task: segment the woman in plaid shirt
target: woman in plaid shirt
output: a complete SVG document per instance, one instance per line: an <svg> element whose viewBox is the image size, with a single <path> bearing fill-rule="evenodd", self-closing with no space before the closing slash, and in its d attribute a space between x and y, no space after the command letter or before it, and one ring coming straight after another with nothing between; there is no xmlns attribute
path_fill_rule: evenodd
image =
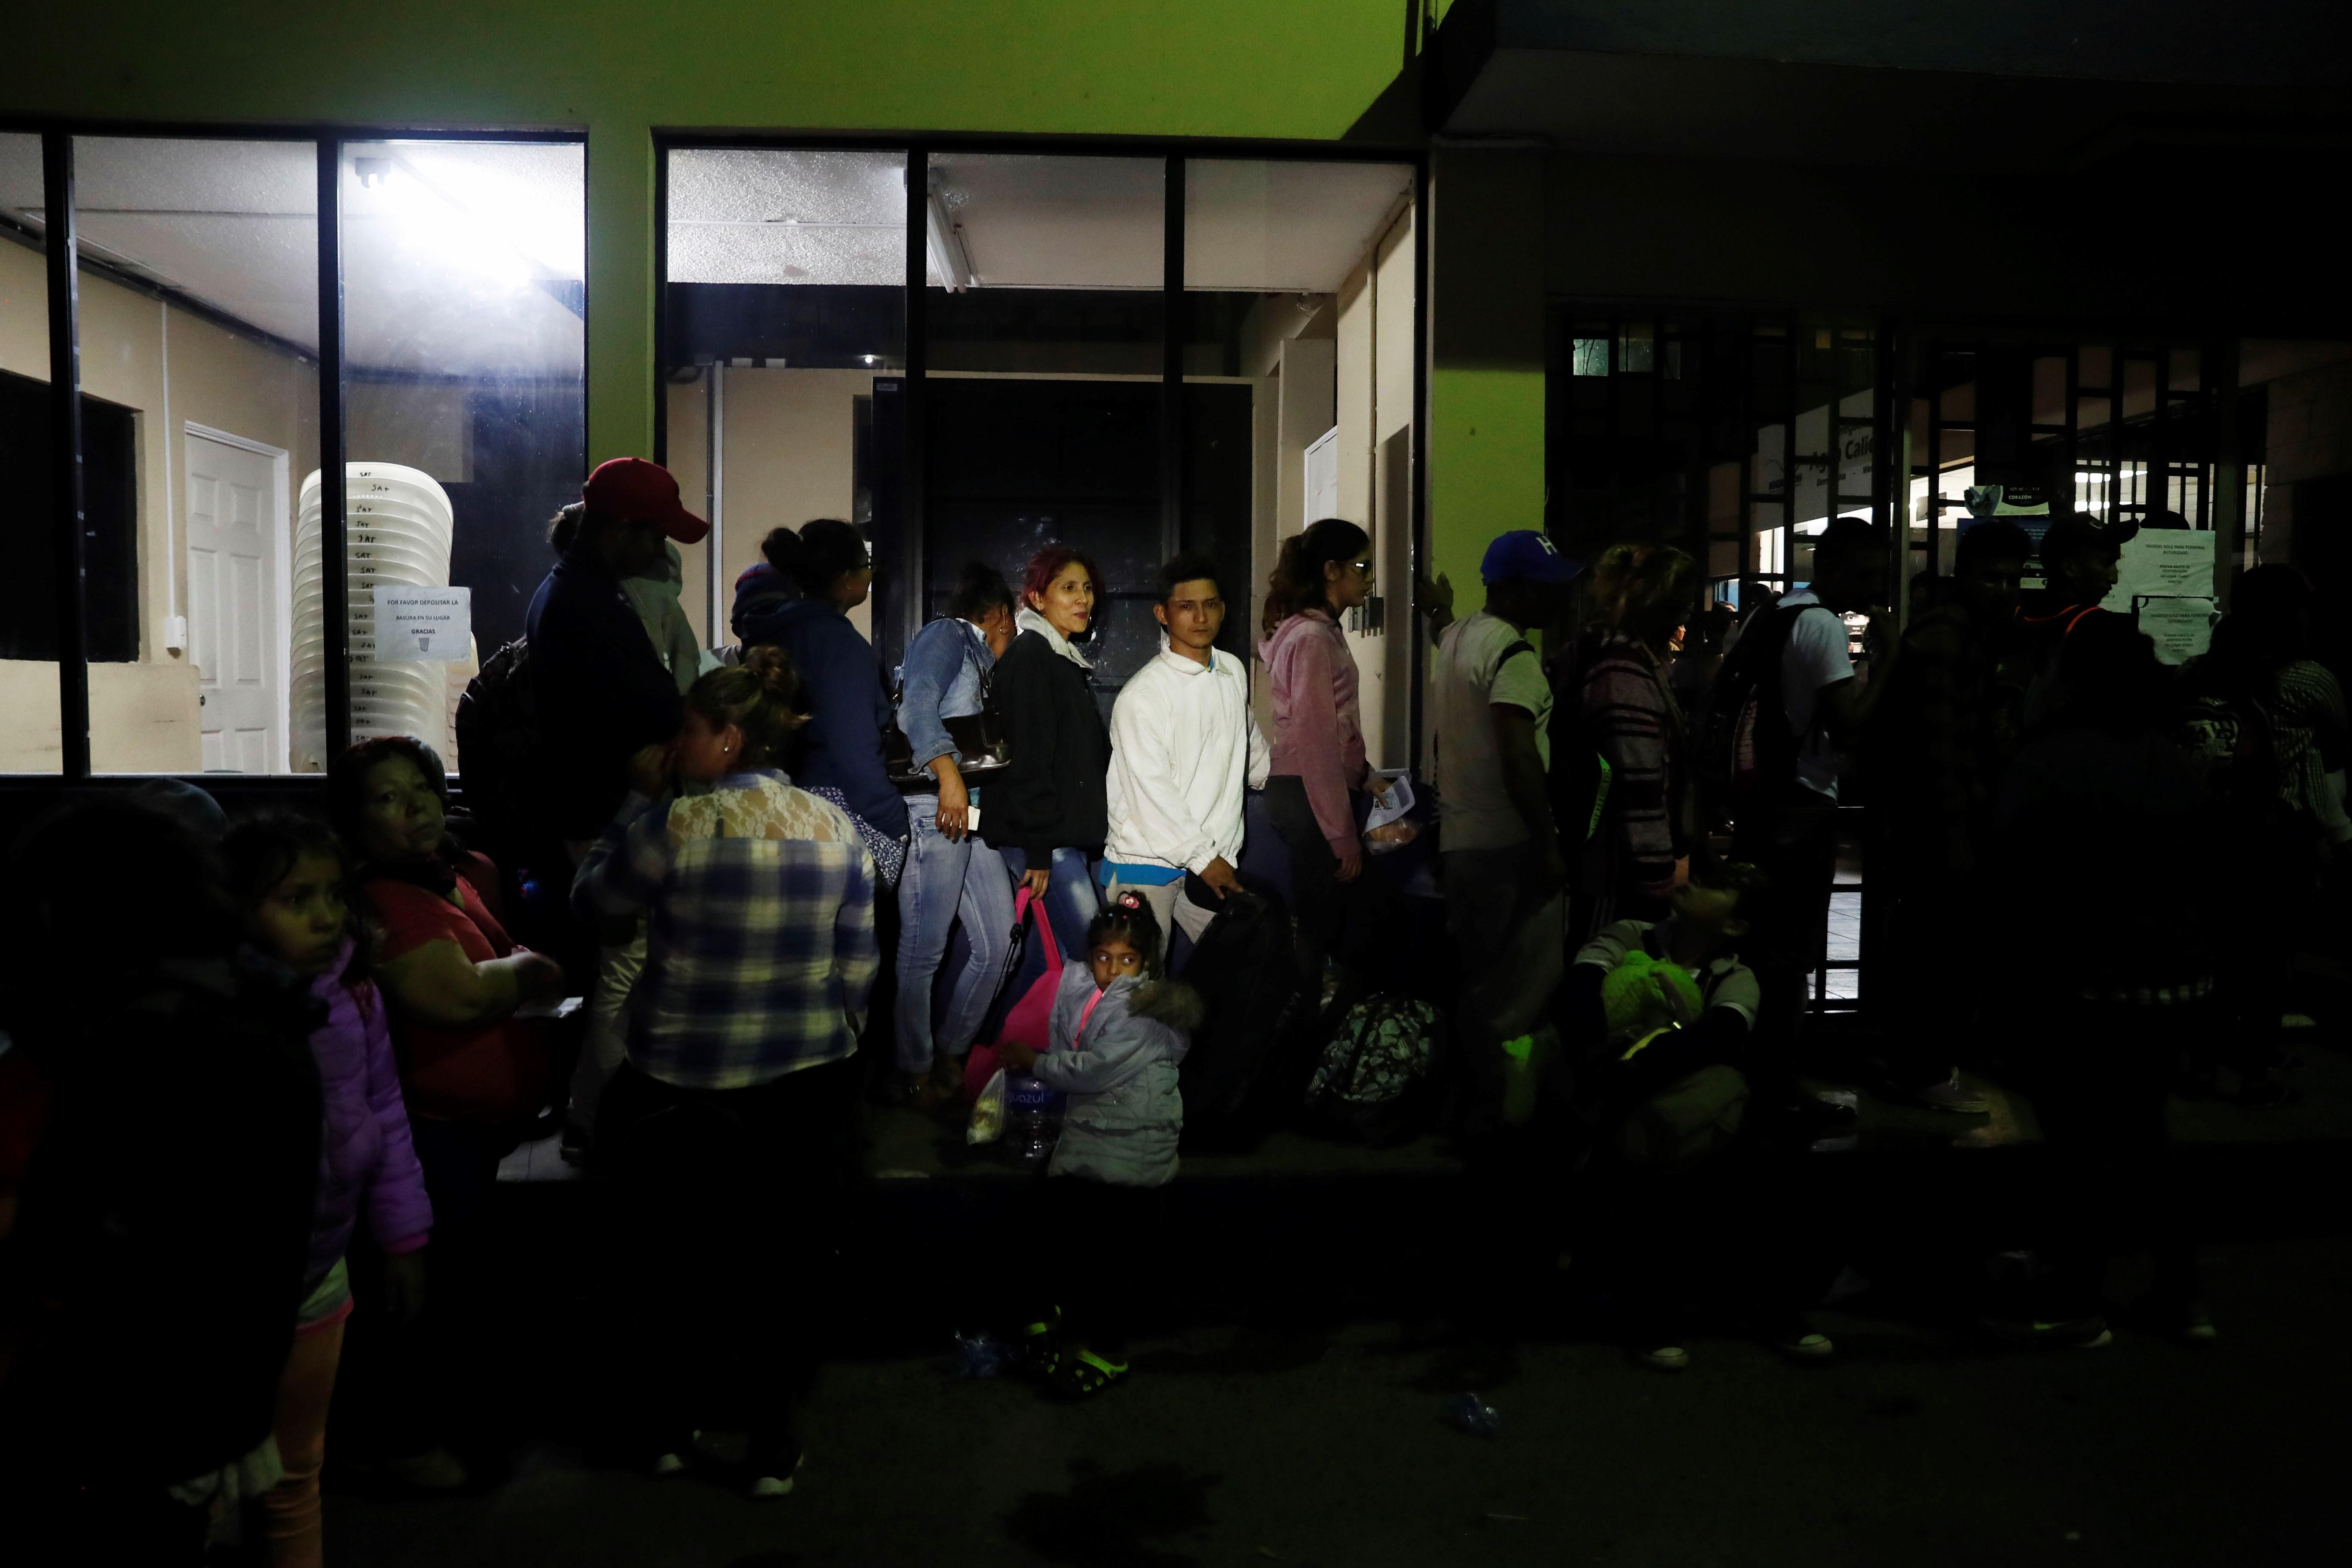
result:
<svg viewBox="0 0 2352 1568"><path fill-rule="evenodd" d="M751 1437L743 1479L756 1497L788 1493L801 1455L793 1413L814 1380L819 1277L830 1255L827 1195L845 1186L855 1079L851 1062L879 958L874 928L875 864L841 808L795 786L775 764L798 715L799 682L781 648L756 647L741 666L707 673L688 691L679 737L635 759L630 797L581 867L572 899L586 920L647 914L647 963L629 1002L627 1058L599 1106L596 1173L611 1180L618 1199L637 1365L625 1388L626 1418L656 1475L685 1468L695 1426L720 1424L698 1396L722 1382L741 1393ZM708 794L667 794L670 775Z"/></svg>

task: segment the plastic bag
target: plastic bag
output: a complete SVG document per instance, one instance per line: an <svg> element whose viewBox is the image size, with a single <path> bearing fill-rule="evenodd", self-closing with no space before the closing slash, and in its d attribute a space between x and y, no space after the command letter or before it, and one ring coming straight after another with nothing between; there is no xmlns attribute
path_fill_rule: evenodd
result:
<svg viewBox="0 0 2352 1568"><path fill-rule="evenodd" d="M1385 781L1385 786L1372 796L1372 805L1362 835L1366 848L1374 855L1391 853L1417 838L1419 827L1406 818L1415 805L1415 796L1408 776L1401 772L1393 774L1373 773L1373 781Z"/></svg>
<svg viewBox="0 0 2352 1568"><path fill-rule="evenodd" d="M990 1079L974 1101L967 1128L967 1143L972 1145L994 1142L1002 1138L1005 1124L1006 1091L1005 1070L1000 1067Z"/></svg>
<svg viewBox="0 0 2352 1568"><path fill-rule="evenodd" d="M983 1331L970 1334L957 1333L953 1339L953 1357L955 1375L961 1379L983 1379L997 1376L1016 1359L1010 1348L993 1335Z"/></svg>

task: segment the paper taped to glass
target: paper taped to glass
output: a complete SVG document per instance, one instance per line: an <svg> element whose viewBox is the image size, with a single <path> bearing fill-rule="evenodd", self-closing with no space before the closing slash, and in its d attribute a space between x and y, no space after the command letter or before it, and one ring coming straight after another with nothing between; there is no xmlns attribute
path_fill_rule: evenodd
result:
<svg viewBox="0 0 2352 1568"><path fill-rule="evenodd" d="M466 658L470 646L470 589L464 587L379 585L374 590L374 659L379 662L451 661Z"/></svg>

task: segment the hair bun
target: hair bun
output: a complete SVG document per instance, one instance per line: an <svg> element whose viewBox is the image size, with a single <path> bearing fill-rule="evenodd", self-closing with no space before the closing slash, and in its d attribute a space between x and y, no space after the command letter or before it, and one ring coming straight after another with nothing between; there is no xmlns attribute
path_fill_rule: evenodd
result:
<svg viewBox="0 0 2352 1568"><path fill-rule="evenodd" d="M757 679L764 691L774 700L789 705L798 697L799 680L788 657L782 648L772 645L763 645L746 650L742 658L742 666Z"/></svg>
<svg viewBox="0 0 2352 1568"><path fill-rule="evenodd" d="M761 546L761 553L770 564L780 572L795 576L805 563L805 550L798 533L788 528L780 526L771 530L763 538Z"/></svg>

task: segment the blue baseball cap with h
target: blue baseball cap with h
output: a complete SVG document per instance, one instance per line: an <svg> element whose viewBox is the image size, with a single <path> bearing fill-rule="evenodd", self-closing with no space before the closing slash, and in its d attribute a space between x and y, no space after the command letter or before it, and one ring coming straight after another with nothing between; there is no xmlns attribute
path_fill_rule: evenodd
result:
<svg viewBox="0 0 2352 1568"><path fill-rule="evenodd" d="M1487 585L1511 581L1561 584L1572 581L1581 571L1581 564L1562 556L1546 533L1530 530L1507 531L1492 541L1484 556L1481 571L1482 580Z"/></svg>

